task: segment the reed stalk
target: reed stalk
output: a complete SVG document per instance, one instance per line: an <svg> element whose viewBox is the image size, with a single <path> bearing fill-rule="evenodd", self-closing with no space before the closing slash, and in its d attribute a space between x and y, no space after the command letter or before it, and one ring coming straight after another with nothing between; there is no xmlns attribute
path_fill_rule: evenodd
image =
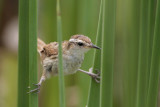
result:
<svg viewBox="0 0 160 107"><path fill-rule="evenodd" d="M160 0L157 0L156 13L155 25L154 34L153 44L152 51L151 65L150 72L149 87L147 99L147 106L145 107L157 107L157 103L158 99L157 101L158 93L159 80L160 66L160 46L159 48L160 44L160 35L159 37L160 33L160 23L159 25L160 21L160 13L159 15L160 9Z"/></svg>
<svg viewBox="0 0 160 107"><path fill-rule="evenodd" d="M62 51L62 28L61 19L60 4L60 0L57 0L57 37L59 45L58 52L58 64L59 78L59 96L60 100L59 103L60 107L65 107L65 86L64 79L63 66Z"/></svg>
<svg viewBox="0 0 160 107"><path fill-rule="evenodd" d="M36 88L31 86L33 86L33 83L37 83L37 1L35 0L20 0L19 3L19 42L18 61L18 107L38 107L38 95L33 93L27 94L28 90L29 91L27 87L31 87L30 89Z"/></svg>
<svg viewBox="0 0 160 107"><path fill-rule="evenodd" d="M101 76L100 93L100 107L112 107L113 101L113 74L114 68L113 70L114 62L114 50L115 32L115 27L116 9L116 0L103 0L103 7L102 26L102 51L101 60L102 58L101 65Z"/></svg>
<svg viewBox="0 0 160 107"><path fill-rule="evenodd" d="M137 100L136 105L137 103L136 107L145 107L146 105L146 100L148 88L148 84L147 79L148 81L148 77L149 73L148 75L149 70L147 66L148 66L148 58L149 50L148 52L149 44L148 46L149 40L149 36L146 31L148 26L148 14L147 10L148 6L148 1L144 0L141 0L140 13L140 29L139 46L139 55L138 70L138 74L137 91Z"/></svg>
<svg viewBox="0 0 160 107"><path fill-rule="evenodd" d="M100 84L96 83L94 79L93 78L90 82L90 87L89 91L88 104L87 103L88 107L97 107L99 106L100 96ZM96 45L100 47L103 45L101 45L102 37L102 8L103 10L102 4L102 0L101 1L99 15L98 27L97 30L96 41ZM100 72L101 70L101 51L99 50L95 50L94 54L93 67L93 73L97 73L96 70Z"/></svg>

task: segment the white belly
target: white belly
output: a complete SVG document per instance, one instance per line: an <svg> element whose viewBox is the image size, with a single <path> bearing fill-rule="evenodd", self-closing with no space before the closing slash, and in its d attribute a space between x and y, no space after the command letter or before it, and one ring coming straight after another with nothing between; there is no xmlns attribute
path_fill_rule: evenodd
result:
<svg viewBox="0 0 160 107"><path fill-rule="evenodd" d="M84 58L84 57L83 53L82 55L69 55L71 56L65 55L63 57L63 71L65 75L76 73L77 69L78 69L80 68ZM50 75L50 74L54 76L56 76L58 73L58 61L57 59L53 59L45 58L45 60L43 62L43 67L46 73Z"/></svg>
<svg viewBox="0 0 160 107"><path fill-rule="evenodd" d="M78 68L79 69L80 68L84 58L83 54L82 56L77 56L79 57L75 56L71 56L67 57L69 56L63 58L63 62L64 74L68 75L66 74L72 74L76 72Z"/></svg>

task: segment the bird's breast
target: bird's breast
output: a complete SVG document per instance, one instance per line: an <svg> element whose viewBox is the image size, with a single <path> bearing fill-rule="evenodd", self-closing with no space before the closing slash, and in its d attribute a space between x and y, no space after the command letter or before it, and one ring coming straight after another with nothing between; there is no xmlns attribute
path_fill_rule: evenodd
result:
<svg viewBox="0 0 160 107"><path fill-rule="evenodd" d="M79 69L80 68L82 63L84 59L84 56L82 55L69 55L71 56L65 55L67 56L64 56L63 60L63 64L64 72L67 76L67 74L72 74L76 72L78 68Z"/></svg>
<svg viewBox="0 0 160 107"><path fill-rule="evenodd" d="M63 71L65 75L72 74L76 72L81 66L82 63L84 59L84 55L83 54L81 55L77 55L71 54L73 55L63 55ZM58 74L58 58L53 59L49 58L45 58L43 61L43 67L46 72L50 74L55 76L56 75Z"/></svg>

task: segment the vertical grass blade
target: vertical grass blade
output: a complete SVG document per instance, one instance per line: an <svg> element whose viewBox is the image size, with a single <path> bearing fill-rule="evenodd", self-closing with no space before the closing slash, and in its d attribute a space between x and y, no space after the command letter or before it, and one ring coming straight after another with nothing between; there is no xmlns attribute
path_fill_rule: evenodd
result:
<svg viewBox="0 0 160 107"><path fill-rule="evenodd" d="M152 56L151 63L150 76L149 87L147 101L147 107L157 107L157 103L158 91L159 75L160 71L160 41L159 43L160 39L160 23L159 25L160 21L160 0L157 0L156 16L155 22L154 37L153 41Z"/></svg>
<svg viewBox="0 0 160 107"><path fill-rule="evenodd" d="M138 75L137 92L137 103L136 101L137 107L145 107L146 103L147 92L148 88L148 80L147 82L148 78L147 78L148 76L148 72L149 74L148 70L149 70L147 66L148 66L148 50L149 46L148 43L149 37L146 36L148 36L146 30L147 30L148 22L147 23L148 19L147 9L148 7L148 1L144 0L141 1L140 16L140 31L139 48L139 60L138 71Z"/></svg>
<svg viewBox="0 0 160 107"><path fill-rule="evenodd" d="M101 60L102 58L101 78L100 95L100 107L112 107L113 97L113 75L114 57L114 46L115 30L115 26L116 8L116 0L103 0L103 17L102 24L103 22L102 31L102 53Z"/></svg>
<svg viewBox="0 0 160 107"><path fill-rule="evenodd" d="M116 93L114 97L114 105L116 105L116 107L135 107L136 105L136 96L137 82L138 56L138 50L139 42L138 44L139 36L139 7L140 1L138 0L133 0L127 1L129 0L123 0L123 2L121 1L117 1L117 27L116 36L115 63L115 76L114 80L118 82L114 87L116 91L114 92ZM122 103L121 100L120 102L121 98L118 97L120 96L122 97Z"/></svg>
<svg viewBox="0 0 160 107"><path fill-rule="evenodd" d="M151 60L152 52L153 40L154 34L155 20L155 11L156 13L155 9L157 9L153 7L155 7L155 1L157 0L148 0L148 25L147 29L148 27L147 31L148 43L148 69L147 82L149 83L150 74Z"/></svg>
<svg viewBox="0 0 160 107"><path fill-rule="evenodd" d="M89 94L87 107L97 107L99 106L100 96L100 84L97 84L94 79L92 79L90 85ZM103 10L102 4L102 0L101 1L100 7L99 18L97 31L96 42L96 46L97 46L101 47L102 31L102 8ZM101 51L99 50L95 50L94 55L93 68L93 72L96 73L95 71L96 69L100 71L101 69Z"/></svg>
<svg viewBox="0 0 160 107"><path fill-rule="evenodd" d="M61 20L60 5L60 0L57 0L57 36L59 45L58 54L58 61L59 59L58 63L59 77L59 93L60 97L59 95L60 101L59 104L60 102L60 107L65 107L65 88L64 79L63 66L62 51L62 29Z"/></svg>
<svg viewBox="0 0 160 107"><path fill-rule="evenodd" d="M152 52L153 38L154 32L155 18L155 7L154 9L155 4L155 0L148 0L149 4L147 5L149 5L148 10L148 30L147 31L149 39L148 45L149 47L148 46L149 50L148 48L149 53L148 56L149 56L148 63L149 67L148 65L149 68L148 68L150 71L151 59L152 54L151 56Z"/></svg>
<svg viewBox="0 0 160 107"><path fill-rule="evenodd" d="M38 78L37 69L37 0L29 0L29 23L28 21L29 25L29 87L30 85L32 90L32 88L36 88L37 87L32 87L33 85L33 83L37 83L37 76ZM29 107L38 107L38 94L36 94L30 93L29 98Z"/></svg>
<svg viewBox="0 0 160 107"><path fill-rule="evenodd" d="M29 55L29 25L29 1L27 0L19 0L19 43L18 60L18 107L29 107L29 94L27 94L28 90L27 88L29 85L29 59L28 61Z"/></svg>
<svg viewBox="0 0 160 107"><path fill-rule="evenodd" d="M37 83L37 0L20 0L19 3L19 67L18 86L18 107L38 107L38 95L36 94L31 94L33 93L27 94L28 90L29 91L27 88L30 84L31 88L31 89L36 87L32 87L33 85L33 83Z"/></svg>

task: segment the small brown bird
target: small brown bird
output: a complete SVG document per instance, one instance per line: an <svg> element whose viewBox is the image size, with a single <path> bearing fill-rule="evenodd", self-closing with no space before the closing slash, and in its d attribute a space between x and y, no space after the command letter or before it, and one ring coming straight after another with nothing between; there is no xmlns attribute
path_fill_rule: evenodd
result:
<svg viewBox="0 0 160 107"><path fill-rule="evenodd" d="M80 68L82 63L84 59L84 53L85 53L92 48L99 49L100 49L98 46L94 45L88 37L83 35L75 35L71 37L69 41L64 41L62 44L62 49L63 65L63 69L64 75L73 74L77 72L78 71L84 72L85 73L92 77L98 83L99 83L100 75L99 71L97 74L92 73L92 68L89 69L89 72L79 69ZM58 43L56 42L52 42L48 44L45 44L42 40L38 39L38 46L37 44L38 52L39 52L43 67L43 73L40 80L38 84L34 84L38 86L38 88L32 90L31 89L29 93L31 92L35 92L35 91L39 92L40 88L41 85L43 81L44 81L51 76L56 76L58 73Z"/></svg>

